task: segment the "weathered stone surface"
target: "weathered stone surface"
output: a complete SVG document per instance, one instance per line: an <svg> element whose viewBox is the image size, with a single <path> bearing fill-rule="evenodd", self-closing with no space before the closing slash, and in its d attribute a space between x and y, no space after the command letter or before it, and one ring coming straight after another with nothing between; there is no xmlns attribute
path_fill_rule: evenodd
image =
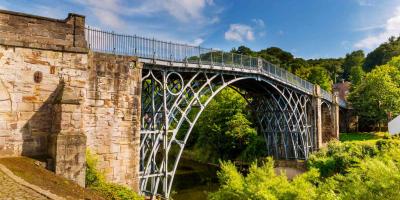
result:
<svg viewBox="0 0 400 200"><path fill-rule="evenodd" d="M36 16L20 13L8 11L0 11L0 44L14 46L30 48L47 49L63 51L75 51L86 52L86 42L84 36L85 17L77 14L69 14L65 20L60 20ZM32 57L28 57L28 62L32 64L36 64L49 65L49 62L44 60L36 60L34 56Z"/></svg>
<svg viewBox="0 0 400 200"><path fill-rule="evenodd" d="M84 122L85 132L88 138L88 146L101 157L99 166L105 173L107 179L111 181L125 184L136 189L138 188L138 157L139 159L138 147L140 135L140 124L136 121L132 121L132 116L140 115L140 105L136 105L135 102L140 102L140 93L136 95L131 94L132 88L140 87L141 81L141 70L140 66L134 69L129 67L132 63L136 63L136 58L127 56L120 56L98 53L89 53L89 64L90 71L88 88L84 111Z"/></svg>
<svg viewBox="0 0 400 200"><path fill-rule="evenodd" d="M141 66L134 57L112 55L88 52L84 36L84 17L72 14L65 20L57 20L4 11L0 11L0 155L50 156L53 163L49 163L55 172L84 185L85 159L86 146L99 155L99 168L105 172L107 180L123 184L138 189L140 121L136 119L140 117ZM34 72L41 72L42 76L41 82L34 82Z"/></svg>
<svg viewBox="0 0 400 200"><path fill-rule="evenodd" d="M328 142L334 139L339 139L339 111L338 100L337 96L334 96L334 101L332 105L330 105L323 103L320 86L315 85L314 92L314 97L312 102L313 110L315 110L315 127L317 139L316 143L317 148L321 148L325 146ZM311 119L314 119L313 115Z"/></svg>

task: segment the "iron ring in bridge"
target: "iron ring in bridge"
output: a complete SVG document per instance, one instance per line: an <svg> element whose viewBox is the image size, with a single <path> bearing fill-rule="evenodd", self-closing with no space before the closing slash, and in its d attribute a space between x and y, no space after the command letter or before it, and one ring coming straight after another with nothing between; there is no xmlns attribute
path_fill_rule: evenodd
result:
<svg viewBox="0 0 400 200"><path fill-rule="evenodd" d="M167 76L166 78L167 82L167 87L166 87L169 93L174 96L179 95L182 93L184 86L184 82L182 77L179 73L175 72L170 72Z"/></svg>

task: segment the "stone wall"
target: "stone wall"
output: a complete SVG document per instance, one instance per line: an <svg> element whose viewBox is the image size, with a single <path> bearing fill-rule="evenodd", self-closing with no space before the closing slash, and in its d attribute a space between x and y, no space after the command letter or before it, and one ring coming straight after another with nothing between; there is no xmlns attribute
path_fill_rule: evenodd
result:
<svg viewBox="0 0 400 200"><path fill-rule="evenodd" d="M135 58L126 56L117 56L108 54L96 53L90 53L89 57L90 59L89 67L90 71L88 92L84 110L84 120L85 134L88 138L88 147L99 155L99 168L105 172L107 180L126 184L136 189L138 188L138 167L140 132L140 120L138 116L140 115L141 75L141 66L137 64Z"/></svg>
<svg viewBox="0 0 400 200"><path fill-rule="evenodd" d="M323 103L321 107L322 127L322 142L325 143L326 143L335 138L336 138L336 135L334 133L334 126L333 128L334 123L332 107L327 105L326 103Z"/></svg>
<svg viewBox="0 0 400 200"><path fill-rule="evenodd" d="M0 43L4 45L33 48L42 49L49 49L63 51L71 51L75 52L80 51L86 52L86 43L84 35L85 17L77 14L70 14L66 19L62 20L55 19L21 13L2 10L0 10Z"/></svg>
<svg viewBox="0 0 400 200"><path fill-rule="evenodd" d="M322 100L321 88L317 85L314 85L314 92L313 96L312 105L315 116L315 124L314 129L316 133L316 140L317 138L316 145L317 149L324 147L330 141L334 139L339 139L339 109L338 100L339 102L338 96L334 95L332 96L333 102L328 104Z"/></svg>
<svg viewBox="0 0 400 200"><path fill-rule="evenodd" d="M85 87L88 75L86 71L87 61L87 54L81 54L23 48L0 45L0 100L0 155L13 155L42 156L47 154L48 138L52 131L53 115L53 109L55 100L61 90L60 80L65 80L65 85L71 88L76 96L83 99L85 95ZM34 75L36 71L42 74L42 80L39 84L34 81Z"/></svg>
<svg viewBox="0 0 400 200"><path fill-rule="evenodd" d="M135 57L119 56L88 52L84 38L84 30L85 20L83 16L71 14L64 20L59 20L0 10L0 156L23 156L49 158L48 167L58 173L84 186L85 168L85 151L87 147L99 155L99 168L105 172L107 180L127 185L135 189L138 187L139 139L140 119L141 68Z"/></svg>

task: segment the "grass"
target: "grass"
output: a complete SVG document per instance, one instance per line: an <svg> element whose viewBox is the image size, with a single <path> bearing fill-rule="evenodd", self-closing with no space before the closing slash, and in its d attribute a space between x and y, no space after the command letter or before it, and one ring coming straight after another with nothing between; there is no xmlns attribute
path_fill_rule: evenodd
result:
<svg viewBox="0 0 400 200"><path fill-rule="evenodd" d="M341 142L354 141L364 141L381 139L390 137L389 136L389 134L385 132L373 132L369 133L341 133L339 137Z"/></svg>
<svg viewBox="0 0 400 200"><path fill-rule="evenodd" d="M56 176L54 173L36 165L34 160L29 158L23 157L11 157L9 158L0 158L0 163L4 165L16 175L28 182L52 193L67 199L82 199L101 200L105 199L102 196L91 190L81 187L75 183L64 178L60 176Z"/></svg>

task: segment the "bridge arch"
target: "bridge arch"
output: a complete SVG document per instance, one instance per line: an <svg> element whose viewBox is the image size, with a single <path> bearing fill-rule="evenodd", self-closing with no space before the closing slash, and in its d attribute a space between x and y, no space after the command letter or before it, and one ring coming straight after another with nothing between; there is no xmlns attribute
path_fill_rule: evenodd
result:
<svg viewBox="0 0 400 200"><path fill-rule="evenodd" d="M325 144L332 140L332 139L336 139L336 135L334 129L333 109L331 104L328 102L324 100L321 103L321 112L322 132L322 143Z"/></svg>
<svg viewBox="0 0 400 200"><path fill-rule="evenodd" d="M228 86L235 86L249 92L245 95L249 96L251 106L259 108L256 114L259 127L259 131L263 132L269 155L279 158L294 159L300 158L304 159L308 156L308 152L314 148L313 132L306 112L307 106L311 105L309 95L300 92L259 76L220 72L202 70L195 72L174 70L158 69L153 67L143 70L142 89L142 118L140 153L140 190L144 193L151 195L158 194L168 197L170 193L173 180L183 150L193 128L201 114L209 103L220 91ZM189 125L188 131L179 136L178 132L184 123ZM178 155L171 160L169 153L173 148L178 150ZM258 90L252 89L243 85L250 85ZM240 82L246 82L241 86Z"/></svg>

